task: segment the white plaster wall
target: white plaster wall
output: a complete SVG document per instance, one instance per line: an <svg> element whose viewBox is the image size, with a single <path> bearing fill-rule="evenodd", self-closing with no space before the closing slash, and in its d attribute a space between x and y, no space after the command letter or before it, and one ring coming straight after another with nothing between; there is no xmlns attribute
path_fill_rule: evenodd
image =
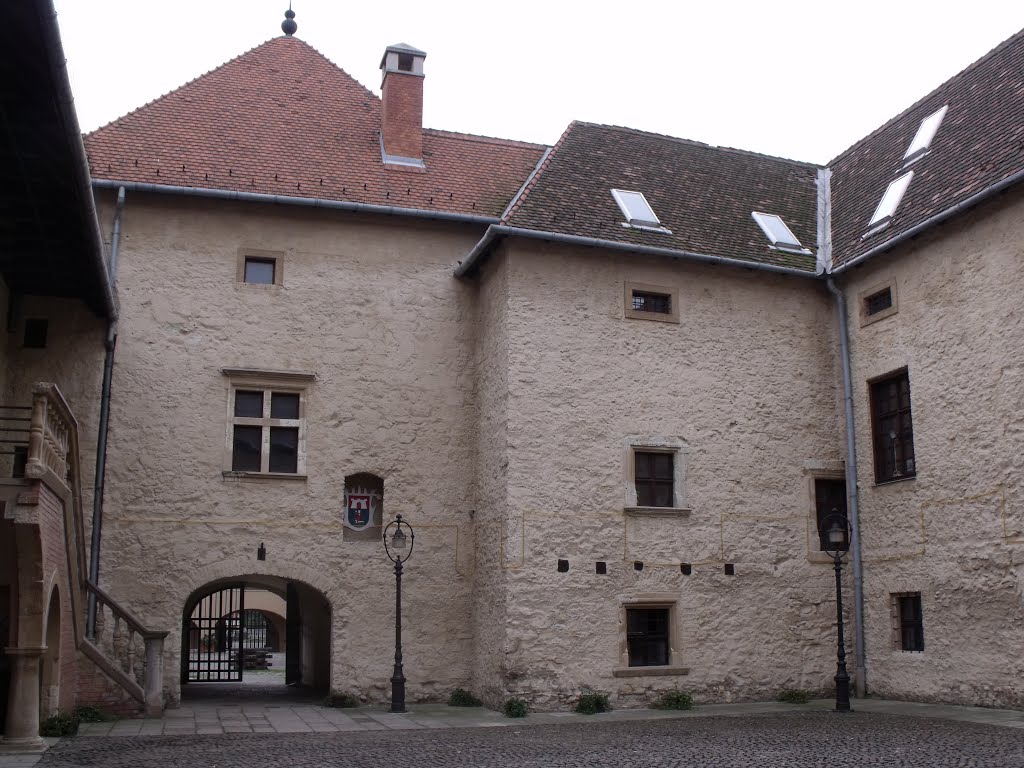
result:
<svg viewBox="0 0 1024 768"><path fill-rule="evenodd" d="M499 706L505 698L506 656L509 652L506 604L507 583L504 548L505 523L508 516L508 477L509 445L508 440L509 340L508 336L509 274L508 262L502 252L489 259L475 279L478 284L476 353L478 418L477 429L476 503L474 516L473 543L476 560L473 612L474 641L473 690L491 706Z"/></svg>
<svg viewBox="0 0 1024 768"><path fill-rule="evenodd" d="M186 597L207 580L265 573L301 581L322 592L331 604L331 684L381 699L390 688L394 611L394 574L378 539L343 541L341 518L344 476L364 471L383 476L388 516L401 511L416 528L416 546L404 578L405 657L410 699L441 695L470 678L472 641L470 512L474 493L475 418L471 303L474 289L451 278L453 265L481 233L452 227L336 213L134 195L125 206L119 285L122 315L113 389L102 583L153 628L168 630L166 666L170 697L177 697L181 615ZM224 477L227 389L223 366L316 372L307 403L307 480L242 480ZM284 252L284 285L272 287L237 284L237 260L242 247ZM267 561L255 560L260 541L267 547Z"/></svg>
<svg viewBox="0 0 1024 768"><path fill-rule="evenodd" d="M1019 192L960 218L907 247L876 258L843 276L842 287L850 297L851 345L862 513L869 690L883 696L994 706L1024 705L1024 664L1018 651L1024 642L1024 484L1024 418L1019 407L1024 400L1024 322L1020 310L1024 279L1024 203ZM867 380L904 367L909 371L917 478L875 486ZM922 594L925 650L920 654L895 649L890 612L890 593L915 591ZM897 314L862 327L858 318L857 293L890 280L897 282Z"/></svg>
<svg viewBox="0 0 1024 768"><path fill-rule="evenodd" d="M504 532L508 651L502 682L508 693L522 693L542 706L566 705L584 686L609 691L623 705L649 702L660 689L685 688L708 701L772 696L784 687L825 688L835 671L834 592L831 569L808 556L808 467L837 466L841 444L833 360L834 326L831 305L820 283L759 273L530 243L512 245L508 261L508 513ZM691 512L688 517L641 519L624 516L625 442L630 435L679 439L688 444L686 488ZM639 595L669 595L678 605L674 664L688 668L688 674L653 677L613 677L614 668L625 666L620 605ZM679 290L680 324L623 319L624 281L648 283ZM607 561L609 575L595 575L596 560ZM569 573L556 572L557 558L569 559ZM681 575L680 562L693 563L693 576ZM724 576L724 563L735 563L736 576ZM644 561L644 571L634 571L633 561Z"/></svg>

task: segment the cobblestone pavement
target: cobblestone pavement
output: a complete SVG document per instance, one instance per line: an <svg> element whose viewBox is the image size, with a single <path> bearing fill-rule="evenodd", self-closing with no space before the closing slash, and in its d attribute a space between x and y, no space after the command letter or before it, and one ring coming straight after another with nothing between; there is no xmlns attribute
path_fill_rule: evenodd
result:
<svg viewBox="0 0 1024 768"><path fill-rule="evenodd" d="M105 768L169 768L201 766L205 768L319 768L338 765L356 768L450 767L585 768L751 768L825 767L847 768L867 766L941 768L1024 768L1024 729L909 716L858 712L849 714L811 711L789 714L722 716L669 720L622 721L604 720L600 714L586 721L551 725L531 725L529 719L511 727L333 733L186 735L182 736L66 738L42 757L38 768L101 766Z"/></svg>

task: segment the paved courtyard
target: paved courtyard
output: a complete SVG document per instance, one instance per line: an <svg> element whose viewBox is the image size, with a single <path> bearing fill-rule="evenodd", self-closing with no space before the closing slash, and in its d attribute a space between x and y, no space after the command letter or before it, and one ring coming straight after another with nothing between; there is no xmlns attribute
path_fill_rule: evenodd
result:
<svg viewBox="0 0 1024 768"><path fill-rule="evenodd" d="M45 755L0 756L0 768L147 767L269 768L446 766L484 768L490 766L620 768L674 766L682 768L786 767L920 766L930 768L1024 768L1024 712L872 700L856 700L854 714L835 714L830 700L794 705L775 702L702 706L686 713L627 709L589 717L568 712L538 713L517 721L482 708L455 708L442 705L414 705L408 714L389 714L382 706L343 710L323 708L316 698L278 686L260 692L257 701L239 689L207 687L160 718L83 725L80 736L59 740Z"/></svg>
<svg viewBox="0 0 1024 768"><path fill-rule="evenodd" d="M534 725L529 718L504 727L431 728L315 733L260 733L165 736L85 736L63 740L40 759L39 768L102 766L109 768L167 768L201 766L205 768L251 768L255 766L302 768L333 766L388 768L439 766L482 768L486 766L620 768L675 766L689 768L808 767L914 766L923 768L1024 767L1024 729L970 722L866 712L843 715L813 709L773 714L717 715L662 719L613 720L601 715L555 724Z"/></svg>

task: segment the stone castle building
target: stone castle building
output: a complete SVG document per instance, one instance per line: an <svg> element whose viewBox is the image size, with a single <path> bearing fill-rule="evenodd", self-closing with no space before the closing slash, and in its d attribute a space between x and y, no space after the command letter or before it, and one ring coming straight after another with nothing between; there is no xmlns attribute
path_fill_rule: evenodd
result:
<svg viewBox="0 0 1024 768"><path fill-rule="evenodd" d="M0 529L0 621L6 628L7 746L33 749L35 716L82 703L159 712L190 686L239 674L247 634L286 652L289 681L386 700L392 663L395 578L381 544L382 526L400 513L416 530L403 584L404 653L410 700L440 699L460 685L494 705L515 694L542 708L563 708L585 687L608 692L618 706L643 706L664 690L687 689L700 701L772 698L783 688L829 689L835 669L835 587L818 528L833 510L848 516L854 536L845 574L851 666L859 693L1000 707L1024 704L1021 483L1024 220L1024 35L1019 33L823 167L623 128L573 122L553 147L423 128L424 52L403 44L384 50L380 99L293 34L275 38L79 140L69 102L21 105L26 125L61 121L63 132L24 136L54 158L52 168L27 168L22 184L55 197L44 222L3 246L2 388L15 416ZM23 20L41 39L36 86L67 90L55 25L42 11ZM54 167L67 182L63 199L50 183ZM18 208L7 229L32 218ZM59 117L27 115L59 105Z"/></svg>

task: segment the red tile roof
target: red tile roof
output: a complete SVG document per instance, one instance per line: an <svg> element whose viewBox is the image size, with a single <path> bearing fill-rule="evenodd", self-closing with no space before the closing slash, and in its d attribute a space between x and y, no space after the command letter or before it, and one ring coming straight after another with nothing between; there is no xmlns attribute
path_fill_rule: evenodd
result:
<svg viewBox="0 0 1024 768"><path fill-rule="evenodd" d="M304 197L492 216L499 216L539 161L545 146L429 129L424 130L424 170L383 165L379 139L381 100L308 44L295 37L276 37L131 113L100 128L84 137L93 178Z"/></svg>

